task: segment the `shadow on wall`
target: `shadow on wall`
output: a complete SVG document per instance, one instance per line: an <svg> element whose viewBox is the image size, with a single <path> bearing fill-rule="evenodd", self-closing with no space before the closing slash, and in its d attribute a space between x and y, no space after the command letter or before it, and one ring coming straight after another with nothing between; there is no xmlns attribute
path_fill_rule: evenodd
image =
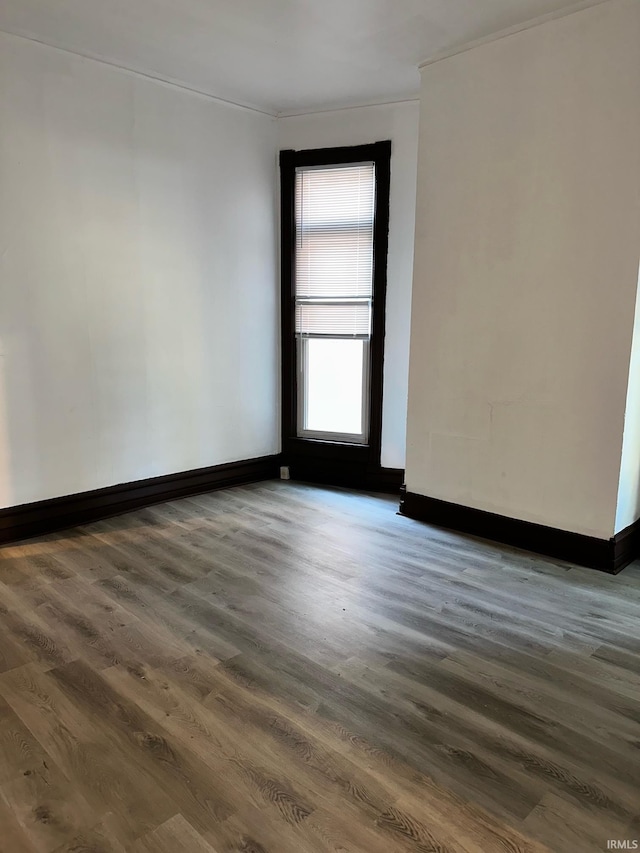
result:
<svg viewBox="0 0 640 853"><path fill-rule="evenodd" d="M0 507L11 506L13 493L9 462L9 450L8 417L5 387L5 366L6 360L3 340L0 336Z"/></svg>

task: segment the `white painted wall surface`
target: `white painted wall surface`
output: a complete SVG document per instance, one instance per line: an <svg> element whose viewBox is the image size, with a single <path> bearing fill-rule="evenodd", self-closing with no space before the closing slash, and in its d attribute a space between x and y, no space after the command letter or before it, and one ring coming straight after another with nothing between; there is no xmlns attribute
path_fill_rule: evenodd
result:
<svg viewBox="0 0 640 853"><path fill-rule="evenodd" d="M231 107L15 37L0 35L0 506L8 506L133 480L277 452L277 285L275 247L275 121L263 115Z"/></svg>
<svg viewBox="0 0 640 853"><path fill-rule="evenodd" d="M606 539L614 530L637 279L640 230L640 4L635 0L612 1L477 47L426 67L423 71L406 478L409 491Z"/></svg>
<svg viewBox="0 0 640 853"><path fill-rule="evenodd" d="M388 275L386 315L382 444L381 464L385 467L404 468L408 382L409 342L415 213L419 103L407 102L287 117L278 119L278 144L280 149L303 149L365 144L388 139L392 141Z"/></svg>

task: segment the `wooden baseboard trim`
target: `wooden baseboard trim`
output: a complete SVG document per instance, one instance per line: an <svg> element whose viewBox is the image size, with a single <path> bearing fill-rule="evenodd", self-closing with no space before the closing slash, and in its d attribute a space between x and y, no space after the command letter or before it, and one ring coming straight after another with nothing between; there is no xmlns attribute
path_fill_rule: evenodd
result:
<svg viewBox="0 0 640 853"><path fill-rule="evenodd" d="M392 494L399 494L403 485L405 473L404 469L389 468L381 467L367 473L368 490L373 491L385 492Z"/></svg>
<svg viewBox="0 0 640 853"><path fill-rule="evenodd" d="M291 479L311 483L350 488L365 491L377 492L398 495L404 479L404 469L373 467L356 462L350 463L316 459L297 458L289 463Z"/></svg>
<svg viewBox="0 0 640 853"><path fill-rule="evenodd" d="M564 560L612 574L616 574L640 555L640 520L608 540L601 539L512 518L440 500L410 492L403 492L401 496L399 513L405 516L459 532L507 544L515 547Z"/></svg>
<svg viewBox="0 0 640 853"><path fill-rule="evenodd" d="M617 574L622 569L630 563L640 557L640 518L626 528L615 534L613 538L614 548L614 564L613 573Z"/></svg>
<svg viewBox="0 0 640 853"><path fill-rule="evenodd" d="M8 508L0 510L0 544L22 540L97 520L156 503L223 488L275 478L279 476L280 455L273 455L172 474Z"/></svg>

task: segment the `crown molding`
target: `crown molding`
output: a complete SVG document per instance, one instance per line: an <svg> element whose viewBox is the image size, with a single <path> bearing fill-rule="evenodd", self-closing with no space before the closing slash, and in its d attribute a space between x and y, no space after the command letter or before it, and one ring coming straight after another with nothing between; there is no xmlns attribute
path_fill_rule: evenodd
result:
<svg viewBox="0 0 640 853"><path fill-rule="evenodd" d="M229 107L240 109L261 114L276 119L277 111L272 111L249 104L221 97L210 92L190 86L178 80L119 64L100 55L89 52L83 52L53 44L23 32L16 32L0 29L0 34L8 37L30 42L43 46L51 50L74 56L86 60L105 65L130 76L138 77L155 82L168 87L185 91Z"/></svg>
<svg viewBox="0 0 640 853"><path fill-rule="evenodd" d="M439 52L421 62L418 67L421 71L425 68L441 61L527 30L531 29L552 21L562 19L572 15L607 3L614 2L614 0L582 0L566 8L545 14L516 25L497 31L493 33L461 44Z"/></svg>
<svg viewBox="0 0 640 853"><path fill-rule="evenodd" d="M385 106L391 106L409 103L419 103L420 99L418 94L386 99L378 99L370 101L358 102L336 106L330 106L315 108L302 108L298 110L282 111L277 113L277 119L290 118L345 111L357 109L364 109Z"/></svg>
<svg viewBox="0 0 640 853"><path fill-rule="evenodd" d="M196 88L173 78L151 73L117 63L93 52L83 52L47 42L25 32L16 32L0 29L0 35L41 45L51 50L108 66L127 75L149 80L168 87L182 90L227 106L261 114L276 119L303 116L347 110L414 102L419 102L418 94L399 97L315 108L311 107L304 107L297 110L283 111L263 109L249 103L223 98L211 92Z"/></svg>
<svg viewBox="0 0 640 853"><path fill-rule="evenodd" d="M83 52L47 42L26 32L14 32L0 29L1 35L38 44L49 49L105 65L128 75L152 81L171 88L175 88L226 106L260 114L275 119L290 118L374 107L419 102L419 97L408 92L406 96L314 108L304 108L289 110L265 109L252 104L222 97L211 92L191 86L179 80L120 64L103 56L89 52ZM528 21L464 43L437 53L420 63L418 67L421 71L430 65L481 46L561 18L610 2L615 0L582 0L569 7L537 17Z"/></svg>

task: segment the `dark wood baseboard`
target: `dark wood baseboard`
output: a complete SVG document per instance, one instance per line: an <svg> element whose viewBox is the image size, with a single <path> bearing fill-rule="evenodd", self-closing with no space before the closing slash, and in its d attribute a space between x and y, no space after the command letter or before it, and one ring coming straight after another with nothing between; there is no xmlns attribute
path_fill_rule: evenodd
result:
<svg viewBox="0 0 640 853"><path fill-rule="evenodd" d="M385 492L392 494L399 494L403 485L405 473L404 469L379 467L379 468L369 471L367 475L368 491L374 491Z"/></svg>
<svg viewBox="0 0 640 853"><path fill-rule="evenodd" d="M399 495L404 478L404 470L377 466L370 466L356 461L352 462L339 462L327 460L308 458L296 458L289 461L291 479L312 483L351 488L366 491L378 492Z"/></svg>
<svg viewBox="0 0 640 853"><path fill-rule="evenodd" d="M636 522L610 539L601 539L512 518L404 491L400 501L400 514L445 528L510 545L519 548L557 558L609 573L616 574L633 560L640 555L640 520Z"/></svg>
<svg viewBox="0 0 640 853"><path fill-rule="evenodd" d="M620 570L636 559L640 558L640 518L626 528L615 534L613 538L614 548L614 564L613 573L617 574Z"/></svg>
<svg viewBox="0 0 640 853"><path fill-rule="evenodd" d="M60 497L0 510L0 544L17 541L104 518L156 503L236 485L245 484L279 477L280 455L269 456L229 463L127 483L73 495Z"/></svg>

